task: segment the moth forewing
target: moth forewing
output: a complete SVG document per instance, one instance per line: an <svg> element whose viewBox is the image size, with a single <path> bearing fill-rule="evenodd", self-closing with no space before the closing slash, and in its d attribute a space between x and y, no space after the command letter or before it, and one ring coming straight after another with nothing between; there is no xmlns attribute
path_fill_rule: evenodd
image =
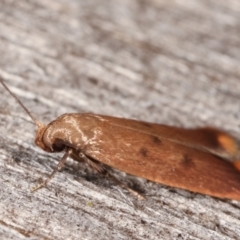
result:
<svg viewBox="0 0 240 240"><path fill-rule="evenodd" d="M229 134L221 130L215 128L209 127L205 127L193 129L187 129L159 124L145 122L129 119L118 118L106 116L100 116L106 120L113 126L119 127L123 127L126 129L131 129L137 131L159 136L173 142L179 143L182 145L192 148L212 153L213 154L232 162L240 159L240 143L233 137Z"/></svg>
<svg viewBox="0 0 240 240"><path fill-rule="evenodd" d="M133 128L128 124L126 119L123 126L118 123L120 119L111 117L110 120L107 116L105 120L98 123L102 128L102 132L98 142L98 151L90 146L86 150L86 154L99 161L110 166L133 175L170 186L184 189L221 198L227 198L240 200L240 172L230 163L209 152L189 147L184 144L170 140L157 134L157 125L155 125L155 134Z"/></svg>

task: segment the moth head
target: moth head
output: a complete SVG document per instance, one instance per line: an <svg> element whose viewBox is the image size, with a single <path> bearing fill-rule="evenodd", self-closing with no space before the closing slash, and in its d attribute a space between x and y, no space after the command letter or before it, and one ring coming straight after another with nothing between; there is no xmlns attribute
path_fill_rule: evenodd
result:
<svg viewBox="0 0 240 240"><path fill-rule="evenodd" d="M35 144L43 150L47 152L60 152L64 150L65 150L66 146L62 140L57 138L55 139L54 137L53 140L50 136L50 138L47 137L49 129L51 133L51 126L48 125L46 126L42 124L37 126L39 127L38 128L35 139Z"/></svg>
<svg viewBox="0 0 240 240"><path fill-rule="evenodd" d="M51 148L50 148L44 144L43 137L45 131L47 126L42 125L44 124L39 124L38 127L35 139L35 144L39 147L45 151L50 152L52 152Z"/></svg>

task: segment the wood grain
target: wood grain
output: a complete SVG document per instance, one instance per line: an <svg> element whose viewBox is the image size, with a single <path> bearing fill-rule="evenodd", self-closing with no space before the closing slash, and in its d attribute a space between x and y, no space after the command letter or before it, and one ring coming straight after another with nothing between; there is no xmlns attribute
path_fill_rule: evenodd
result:
<svg viewBox="0 0 240 240"><path fill-rule="evenodd" d="M240 4L237 0L223 1L119 1L76 1L12 1L1 1L0 24L0 73L8 85L21 99L39 120L47 123L65 112L90 112L185 127L214 126L228 131L235 136L239 135L240 92L239 69L240 50L239 31L240 24L239 15ZM37 148L34 144L35 128L28 117L4 89L0 87L0 182L1 186L0 203L0 239L240 239L240 201L221 200L198 194L166 187L116 172L115 176L138 189L145 190L146 201L140 201L116 185L85 167L69 161L65 169L56 175L46 188L31 194L30 188L36 185L38 180L47 176L58 162L60 155L49 155Z"/></svg>

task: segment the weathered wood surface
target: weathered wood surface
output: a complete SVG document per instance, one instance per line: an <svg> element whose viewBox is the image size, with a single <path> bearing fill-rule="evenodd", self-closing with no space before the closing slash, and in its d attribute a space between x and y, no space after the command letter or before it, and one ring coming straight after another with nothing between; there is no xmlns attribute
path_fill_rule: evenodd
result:
<svg viewBox="0 0 240 240"><path fill-rule="evenodd" d="M167 0L151 1L118 0L114 1L84 1L76 0L20 1L0 0L0 75L5 78L8 85L22 100L38 119L46 123L65 112L91 112L137 119L186 127L210 125L222 128L238 136L240 132L240 40L239 36L240 22L240 4L238 0L220 1L171 1ZM145 190L146 200L141 202L114 184L69 160L65 169L56 175L47 187L31 194L30 188L36 185L38 180L47 176L57 163L61 155L48 155L34 145L34 137L35 127L23 111L2 87L0 87L0 180L1 187L0 198L0 239L174 239L240 239L240 203L236 201L215 199L210 197L170 188L117 173L120 179Z"/></svg>

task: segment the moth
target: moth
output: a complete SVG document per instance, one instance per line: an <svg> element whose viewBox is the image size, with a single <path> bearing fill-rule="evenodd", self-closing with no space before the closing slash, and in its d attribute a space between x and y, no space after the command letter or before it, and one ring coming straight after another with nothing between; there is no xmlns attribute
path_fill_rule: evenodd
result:
<svg viewBox="0 0 240 240"><path fill-rule="evenodd" d="M216 129L207 127L203 128L187 129L134 120L94 114L88 113L66 113L46 125L39 122L15 95L10 90L1 79L1 83L4 87L17 101L31 118L37 127L37 131L35 141L36 145L45 151L50 153L63 152L64 154L57 166L46 180L32 190L38 189L46 185L56 172L62 168L68 157L80 162L85 161L96 170L106 175L111 176L104 167L106 165L117 169L132 175L172 187L184 189L193 192L208 195L215 197L240 200L240 149L238 141L226 132Z"/></svg>

